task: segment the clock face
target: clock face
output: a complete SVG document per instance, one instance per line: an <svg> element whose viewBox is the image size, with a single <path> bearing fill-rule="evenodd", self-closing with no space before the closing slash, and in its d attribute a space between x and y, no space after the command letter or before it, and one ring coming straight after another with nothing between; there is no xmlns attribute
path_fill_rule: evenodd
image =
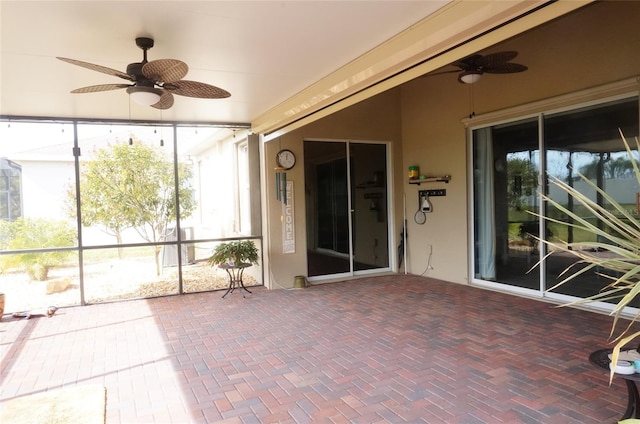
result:
<svg viewBox="0 0 640 424"><path fill-rule="evenodd" d="M296 159L294 153L289 150L284 149L279 152L276 157L277 166L287 169L291 169L295 165Z"/></svg>

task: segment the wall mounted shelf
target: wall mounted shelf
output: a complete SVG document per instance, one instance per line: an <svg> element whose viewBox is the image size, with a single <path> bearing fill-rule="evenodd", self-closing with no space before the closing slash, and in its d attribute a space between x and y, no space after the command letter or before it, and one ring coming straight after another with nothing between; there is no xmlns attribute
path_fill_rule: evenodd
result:
<svg viewBox="0 0 640 424"><path fill-rule="evenodd" d="M451 177L450 175L443 175L445 176L440 176L428 177L421 179L419 179L409 180L409 184L414 184L419 185L424 183L428 183L441 182L447 183L450 181Z"/></svg>

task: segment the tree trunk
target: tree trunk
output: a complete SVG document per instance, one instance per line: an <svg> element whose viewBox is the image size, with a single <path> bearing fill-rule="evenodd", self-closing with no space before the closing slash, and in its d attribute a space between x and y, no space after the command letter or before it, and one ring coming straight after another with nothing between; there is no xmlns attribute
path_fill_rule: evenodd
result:
<svg viewBox="0 0 640 424"><path fill-rule="evenodd" d="M116 232L115 236L117 241L118 247L118 256L119 260L122 260L124 254L122 246L122 236L120 231L116 231Z"/></svg>
<svg viewBox="0 0 640 424"><path fill-rule="evenodd" d="M156 268L157 276L160 276L162 272L162 268L160 262L160 258L161 246L156 245L155 247L154 245L154 257L155 255Z"/></svg>

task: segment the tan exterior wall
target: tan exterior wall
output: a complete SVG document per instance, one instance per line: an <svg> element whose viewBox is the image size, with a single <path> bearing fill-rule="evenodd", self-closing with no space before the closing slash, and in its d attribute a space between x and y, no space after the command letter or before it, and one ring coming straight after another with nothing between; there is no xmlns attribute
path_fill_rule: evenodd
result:
<svg viewBox="0 0 640 424"><path fill-rule="evenodd" d="M295 275L306 275L306 252L303 145L304 139L388 141L392 143L393 206L394 210L393 235L397 244L403 220L403 199L406 195L406 217L408 224L408 272L464 284L468 283L469 222L468 211L469 186L467 171L468 160L465 120L474 111L478 121L485 114L586 89L640 75L640 38L637 27L640 16L640 2L611 1L595 3L496 45L480 53L514 50L520 53L513 62L526 64L530 70L519 74L503 75L484 75L480 82L471 86L458 83L456 73L419 78L268 142L265 147L266 160L267 220L266 236L270 240L268 253L271 267L266 284L272 288L292 288ZM295 182L295 209L296 253L282 255L281 221L281 204L275 200L274 179L275 153L283 147L296 152L298 163L286 176ZM412 218L418 207L418 189L445 188L447 196L431 198L433 209L424 225L417 225ZM421 173L432 176L451 175L450 183L426 183L419 186L408 183L407 170L410 165L420 165Z"/></svg>
<svg viewBox="0 0 640 424"><path fill-rule="evenodd" d="M429 246L433 246L430 269L426 275L458 283L466 283L468 279L468 193L471 188L467 183L467 146L465 126L462 121L473 111L479 115L561 95L640 75L640 37L636 26L640 16L640 2L602 2L584 8L491 48L486 53L509 50L521 52L512 62L526 64L530 70L519 74L503 75L484 75L480 81L472 86L458 83L456 73L419 78L402 86L402 110L403 170L414 163L420 165L422 172L435 175L449 174L453 177L449 184L425 184L418 187L402 182L409 206L417 208L417 189L447 188L447 196L432 199L434 213L428 214L425 225L414 224L412 213L409 217L409 237L410 273L421 274L428 268Z"/></svg>
<svg viewBox="0 0 640 424"><path fill-rule="evenodd" d="M419 165L421 174L428 176L451 175L450 183L427 183L419 185L410 185L405 175L402 181L403 190L406 194L408 232L408 272L412 274L423 274L459 283L465 282L467 274L467 201L465 129L460 120L468 113L468 88L457 83L451 84L423 78L402 88L403 149L404 169L412 165ZM446 188L446 196L429 198L433 208L423 225L416 224L414 218L418 205L418 190ZM456 79L449 74L438 79ZM427 270L430 255L432 269Z"/></svg>
<svg viewBox="0 0 640 424"><path fill-rule="evenodd" d="M303 140L351 140L388 142L392 144L392 168L395 193L402 190L402 179L398 176L402 166L402 158L400 126L400 103L399 88L382 94L268 142L265 146L265 181L267 196L267 236L270 241L268 249L270 269L266 284L272 288L291 288L297 275L307 275L305 219L304 161ZM282 244L282 203L276 200L275 185L275 156L278 151L285 148L294 152L297 159L295 167L287 173L287 179L294 182L295 253L283 254ZM395 195L394 200L395 214L401 214L402 209L401 196Z"/></svg>

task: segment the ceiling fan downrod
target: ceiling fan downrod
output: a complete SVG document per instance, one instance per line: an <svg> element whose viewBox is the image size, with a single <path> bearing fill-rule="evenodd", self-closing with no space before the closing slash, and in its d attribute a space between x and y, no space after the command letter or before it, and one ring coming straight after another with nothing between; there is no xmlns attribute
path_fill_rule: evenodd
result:
<svg viewBox="0 0 640 424"><path fill-rule="evenodd" d="M154 46L154 40L150 38L146 37L138 37L135 41L137 46L143 50L143 60L140 64L145 64L148 62L147 57L147 51Z"/></svg>

